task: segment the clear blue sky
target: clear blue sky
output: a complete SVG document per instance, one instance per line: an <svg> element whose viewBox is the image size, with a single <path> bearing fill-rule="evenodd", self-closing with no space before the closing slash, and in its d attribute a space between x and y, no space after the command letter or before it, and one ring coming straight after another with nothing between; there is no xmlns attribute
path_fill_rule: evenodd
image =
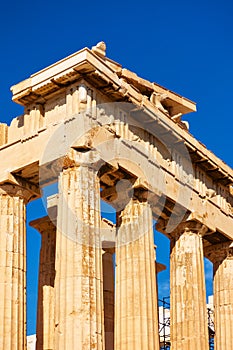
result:
<svg viewBox="0 0 233 350"><path fill-rule="evenodd" d="M107 55L144 78L154 81L197 102L198 112L187 116L190 126L190 132L227 163L232 166L233 162L232 153L232 121L233 115L231 102L233 98L233 2L229 0L219 2L215 0L175 1L171 0L137 1L116 1L112 6L110 1L39 1L2 1L0 15L0 41L1 49L0 82L0 121L8 123L14 117L22 113L22 108L11 102L10 86L26 78L31 74L48 65L86 46L90 47L103 39L107 45ZM33 230L28 230L28 335L35 332L36 281L37 277L36 265L39 245L39 235ZM32 203L29 211L29 219L41 216L44 210ZM164 251L160 250L158 254L160 261L165 259ZM167 294L167 287L164 287L163 293ZM207 285L210 293L212 287Z"/></svg>

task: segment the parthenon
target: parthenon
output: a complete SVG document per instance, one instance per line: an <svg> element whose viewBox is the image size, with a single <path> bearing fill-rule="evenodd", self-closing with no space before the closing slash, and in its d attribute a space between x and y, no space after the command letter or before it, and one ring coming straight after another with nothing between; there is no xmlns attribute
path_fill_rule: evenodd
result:
<svg viewBox="0 0 233 350"><path fill-rule="evenodd" d="M0 123L0 350L26 350L26 204L41 197L44 187L58 183L58 192L46 200L47 215L33 220L30 225L41 233L36 344L36 350L159 350L157 273L165 267L156 261L153 226L170 239L170 338L172 350L209 350L204 267L204 257L213 262L215 350L228 350L233 348L233 170L191 135L188 123L183 119L185 114L196 111L195 103L157 84L143 79L106 56L106 44L101 42L91 48L85 48L38 72L11 88L14 102L24 106L24 114L13 119L10 125ZM101 201L114 208L117 222L112 222L101 216Z"/></svg>

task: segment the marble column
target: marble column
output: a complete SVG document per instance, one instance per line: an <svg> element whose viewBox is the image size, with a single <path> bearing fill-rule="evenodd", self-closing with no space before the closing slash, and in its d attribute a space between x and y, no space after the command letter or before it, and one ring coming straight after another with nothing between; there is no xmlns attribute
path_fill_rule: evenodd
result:
<svg viewBox="0 0 233 350"><path fill-rule="evenodd" d="M118 215L117 241L116 248L116 286L115 309L115 350L119 350L140 349L147 350L151 349L155 350L159 349L158 307L155 266L155 255L154 250L152 212L149 204L145 201L140 201L136 199L131 199L123 210Z"/></svg>
<svg viewBox="0 0 233 350"><path fill-rule="evenodd" d="M26 230L25 226L26 214L25 206L31 196L30 192L19 186L8 184L0 185L0 349L15 350L26 350Z"/></svg>
<svg viewBox="0 0 233 350"><path fill-rule="evenodd" d="M55 269L55 258L56 236L56 228L48 216L33 221L29 224L41 233L41 243L40 256L39 275L38 296L37 319L37 335L36 350L54 350L54 330L55 326L54 315L54 291Z"/></svg>
<svg viewBox="0 0 233 350"><path fill-rule="evenodd" d="M225 242L227 243L218 244L207 248L205 252L207 257L213 262L214 272L214 314L215 332L215 336L214 345L216 350L224 350L233 349L233 242Z"/></svg>
<svg viewBox="0 0 233 350"><path fill-rule="evenodd" d="M105 338L105 346L106 350L114 350L114 268L113 257L114 249L106 248L103 254L103 286L104 308L104 316Z"/></svg>
<svg viewBox="0 0 233 350"><path fill-rule="evenodd" d="M55 350L73 349L92 350L104 350L104 324L103 301L102 253L100 238L100 190L99 179L95 170L90 165L85 165L75 166L63 170L59 177L59 191L57 225L56 252L56 258L55 267L56 271L55 284Z"/></svg>
<svg viewBox="0 0 233 350"><path fill-rule="evenodd" d="M206 305L206 297L204 271L204 261L203 252L202 235L206 229L200 224L191 221L189 222L182 222L173 233L171 241L170 268L171 317L170 324L171 338L171 350L188 350L199 349L206 350L209 348L208 343L208 329Z"/></svg>

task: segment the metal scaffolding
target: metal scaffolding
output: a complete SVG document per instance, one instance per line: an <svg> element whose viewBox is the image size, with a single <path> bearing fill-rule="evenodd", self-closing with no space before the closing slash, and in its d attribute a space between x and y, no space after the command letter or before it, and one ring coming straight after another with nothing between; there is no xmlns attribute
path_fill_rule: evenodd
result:
<svg viewBox="0 0 233 350"><path fill-rule="evenodd" d="M209 348L210 350L214 350L214 337L215 333L214 326L214 313L212 309L208 308L207 307L208 319L208 324L209 340Z"/></svg>
<svg viewBox="0 0 233 350"><path fill-rule="evenodd" d="M163 299L159 299L159 324L160 346L160 350L170 350L170 301L169 303L170 297L163 297ZM214 328L214 322L213 311L211 308L207 308L208 321L209 343L209 350L214 350L214 337L215 333Z"/></svg>

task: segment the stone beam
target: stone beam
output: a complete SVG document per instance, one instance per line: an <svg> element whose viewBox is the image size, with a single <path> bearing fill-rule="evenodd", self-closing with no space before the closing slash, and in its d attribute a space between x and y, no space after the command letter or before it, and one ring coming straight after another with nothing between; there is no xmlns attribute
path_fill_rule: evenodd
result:
<svg viewBox="0 0 233 350"><path fill-rule="evenodd" d="M183 192L182 186L167 168L162 167L158 168L154 163L148 162L148 158L143 154L142 156L140 146L137 151L137 144L132 148L130 142L126 140L114 139L109 150L99 147L100 155L104 161L115 158L114 166L117 164L127 169L129 165L121 155L128 154L129 159L136 159L141 165L141 169L143 169L152 183L149 184L153 191L158 192L159 186L156 182L158 179L162 179L166 185L166 196L171 199L173 203L178 201L181 206L199 215L199 221L208 226L213 231L218 231L233 239L231 227L232 223L232 216L220 209L207 198L204 202L195 191L190 188L191 194L191 199L188 204L182 201L184 197L176 195ZM64 136L64 132L71 140L75 140L74 131L78 129L75 126L78 121L83 123L79 124L78 128L84 130L84 120L81 118L66 124L62 130L60 138L58 136L58 145L53 146L52 153L46 151L41 145L46 145L51 137L55 134L55 128L60 134L59 125L52 127L52 126L25 142L18 141L11 145L2 146L0 153L0 162L2 170L0 182L4 182L9 176L9 172L13 174L16 173L30 165L32 168L31 172L35 172L37 179L39 174L39 161L46 162L50 162L60 157L64 157L67 152L70 144L63 148L59 142ZM42 175L48 176L42 170ZM141 177L141 173L134 175ZM20 157L16 157L15 154L20 154ZM187 185L183 188L187 191ZM161 191L159 191L158 195L161 195ZM156 173L160 176L155 176Z"/></svg>

